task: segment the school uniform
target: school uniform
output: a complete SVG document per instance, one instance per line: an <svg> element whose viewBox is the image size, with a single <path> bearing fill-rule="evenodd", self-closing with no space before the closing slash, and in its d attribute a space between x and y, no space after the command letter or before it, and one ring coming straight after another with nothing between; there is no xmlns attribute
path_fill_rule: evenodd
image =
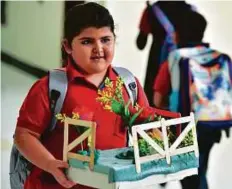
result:
<svg viewBox="0 0 232 189"><path fill-rule="evenodd" d="M98 87L86 80L85 76L69 63L66 68L68 79L68 88L64 103L61 112L67 116L72 117L72 113L77 113L80 115L80 119L94 121L97 123L96 134L96 149L102 150L125 147L126 145L126 130L122 118L114 113L104 109L100 102L95 99L98 97L98 90L104 89L104 82ZM35 83L31 88L20 110L17 125L17 127L22 127L28 129L37 133L42 134L50 124L51 116L50 105L48 93L48 77L46 76ZM35 165L25 183L24 189L63 189L62 185L59 185L53 176L37 167ZM63 154L63 137L64 125L58 120L55 128L49 135L42 139L42 143L55 158L62 160ZM141 106L148 107L148 102L143 90L137 79L138 93L137 103ZM111 81L115 82L118 76L110 65L107 72L107 76ZM69 136L70 141L74 140L79 135L74 128L70 127ZM125 101L130 99L124 86L123 88L123 94ZM78 185L72 188L78 188L85 189L90 187ZM79 148L75 148L72 152L76 152ZM88 145L84 143L84 149Z"/></svg>

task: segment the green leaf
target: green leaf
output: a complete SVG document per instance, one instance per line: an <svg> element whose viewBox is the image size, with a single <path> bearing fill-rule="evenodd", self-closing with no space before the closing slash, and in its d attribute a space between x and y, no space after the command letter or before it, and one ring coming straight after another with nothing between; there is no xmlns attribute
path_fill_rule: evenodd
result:
<svg viewBox="0 0 232 189"><path fill-rule="evenodd" d="M112 111L117 114L122 115L124 112L123 113L124 109L123 104L122 104L114 99L112 101L111 107L112 105Z"/></svg>
<svg viewBox="0 0 232 189"><path fill-rule="evenodd" d="M138 116L140 115L143 110L143 109L142 107L139 111L132 116L129 122L129 126L131 127L135 121Z"/></svg>
<svg viewBox="0 0 232 189"><path fill-rule="evenodd" d="M105 83L106 85L110 85L111 83L110 79L107 77L106 76Z"/></svg>
<svg viewBox="0 0 232 189"><path fill-rule="evenodd" d="M124 109L125 118L126 117L130 117L129 106L131 102L130 100L129 100Z"/></svg>
<svg viewBox="0 0 232 189"><path fill-rule="evenodd" d="M152 121L152 115L150 115L144 122L144 123L148 123Z"/></svg>
<svg viewBox="0 0 232 189"><path fill-rule="evenodd" d="M160 116L158 116L154 114L154 121L161 121L162 117Z"/></svg>
<svg viewBox="0 0 232 189"><path fill-rule="evenodd" d="M139 139L138 142L139 148L139 152L140 156L145 156L149 154L150 154L149 146L147 142L143 139Z"/></svg>

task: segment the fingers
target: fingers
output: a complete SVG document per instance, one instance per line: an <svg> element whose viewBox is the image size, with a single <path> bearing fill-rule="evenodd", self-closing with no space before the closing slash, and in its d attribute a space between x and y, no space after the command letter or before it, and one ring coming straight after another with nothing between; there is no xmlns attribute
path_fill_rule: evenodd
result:
<svg viewBox="0 0 232 189"><path fill-rule="evenodd" d="M49 160L48 162L45 170L50 173L53 174L57 169L62 168L60 169L69 168L69 166L67 162L64 162L60 160L52 159L54 160Z"/></svg>
<svg viewBox="0 0 232 189"><path fill-rule="evenodd" d="M69 168L69 167L68 163L60 160L50 160L48 164L48 168L49 172L53 175L59 184L66 188L71 188L75 185L77 184L67 179L63 171L63 169L68 168Z"/></svg>
<svg viewBox="0 0 232 189"><path fill-rule="evenodd" d="M66 188L71 188L75 185L77 184L75 183L74 182L67 179L64 173L60 170L58 170L55 175L54 175L56 179L59 184Z"/></svg>
<svg viewBox="0 0 232 189"><path fill-rule="evenodd" d="M57 160L56 165L58 168L69 168L69 164L68 163L63 161Z"/></svg>

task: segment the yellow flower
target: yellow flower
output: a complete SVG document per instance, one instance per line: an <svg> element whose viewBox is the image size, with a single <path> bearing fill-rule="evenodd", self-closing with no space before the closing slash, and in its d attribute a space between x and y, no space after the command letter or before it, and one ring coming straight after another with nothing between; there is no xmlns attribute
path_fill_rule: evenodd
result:
<svg viewBox="0 0 232 189"><path fill-rule="evenodd" d="M105 87L109 88L113 88L113 84L111 80L110 82L110 80L107 76L104 82L105 83Z"/></svg>
<svg viewBox="0 0 232 189"><path fill-rule="evenodd" d="M112 107L110 105L106 104L104 107L105 110L109 110L112 111Z"/></svg>
<svg viewBox="0 0 232 189"><path fill-rule="evenodd" d="M59 113L54 116L58 119L56 120L61 120L59 121L64 122L65 118L66 118L66 114L63 114Z"/></svg>
<svg viewBox="0 0 232 189"><path fill-rule="evenodd" d="M138 103L136 103L134 107L137 112L140 108L140 107Z"/></svg>
<svg viewBox="0 0 232 189"><path fill-rule="evenodd" d="M72 119L76 119L76 120L80 119L80 115L78 113L72 112Z"/></svg>
<svg viewBox="0 0 232 189"><path fill-rule="evenodd" d="M117 77L116 84L116 88L120 90L122 89L123 82L124 83L121 77Z"/></svg>
<svg viewBox="0 0 232 189"><path fill-rule="evenodd" d="M122 91L123 79L122 81L121 77L117 77L116 82L114 83L107 77L104 82L105 84L105 86L103 90L98 90L98 97L95 99L98 101L103 105L104 109L111 111L112 111L112 109L111 104L113 100L118 100L122 101L123 97L122 95Z"/></svg>
<svg viewBox="0 0 232 189"><path fill-rule="evenodd" d="M104 96L101 97L97 97L96 100L104 104L108 103L112 100Z"/></svg>
<svg viewBox="0 0 232 189"><path fill-rule="evenodd" d="M102 95L102 92L99 88L98 93L98 95Z"/></svg>

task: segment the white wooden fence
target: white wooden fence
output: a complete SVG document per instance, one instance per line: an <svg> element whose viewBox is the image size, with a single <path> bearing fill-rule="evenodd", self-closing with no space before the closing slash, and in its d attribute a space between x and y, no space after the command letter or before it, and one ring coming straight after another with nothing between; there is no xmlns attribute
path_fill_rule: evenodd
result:
<svg viewBox="0 0 232 189"><path fill-rule="evenodd" d="M64 123L64 136L63 155L63 161L67 162L68 160L68 158L73 158L83 161L89 162L90 171L91 170L93 170L94 166L94 158L95 142L96 128L96 124L95 122L80 120L73 119L69 118L65 118ZM90 156L86 155L83 155L71 152L70 151L83 141L89 137L91 137L90 150ZM73 141L69 144L69 125L85 127L89 128L88 129Z"/></svg>
<svg viewBox="0 0 232 189"><path fill-rule="evenodd" d="M165 158L166 158L167 163L170 164L171 162L171 158L169 157L179 154L187 153L193 151L195 152L195 156L199 158L198 143L197 144L196 126L193 112L192 114L191 112L190 116L166 120L162 118L161 121L159 121L143 124L137 125L132 127L132 136L134 149L134 153L136 169L137 173L141 173L141 163L158 159ZM170 126L174 126L183 123L188 123L188 124L182 132L177 138L174 143L170 146L169 145L167 133L167 127ZM138 138L138 134L153 148L158 152L156 154L140 157L139 153ZM157 128L161 128L162 134L163 135L164 149L162 149L145 131L147 130L154 129ZM193 145L192 145L185 147L177 148L192 129L193 139Z"/></svg>

